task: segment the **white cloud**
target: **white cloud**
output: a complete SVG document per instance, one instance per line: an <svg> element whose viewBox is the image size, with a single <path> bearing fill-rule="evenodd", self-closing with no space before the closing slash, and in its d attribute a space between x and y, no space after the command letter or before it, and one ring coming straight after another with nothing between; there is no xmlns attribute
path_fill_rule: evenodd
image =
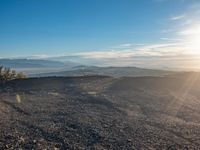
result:
<svg viewBox="0 0 200 150"><path fill-rule="evenodd" d="M156 2L164 2L173 1L177 1L182 3L186 1L187 0L153 0Z"/></svg>
<svg viewBox="0 0 200 150"><path fill-rule="evenodd" d="M119 47L129 47L133 45L130 43L127 43L119 45Z"/></svg>
<svg viewBox="0 0 200 150"><path fill-rule="evenodd" d="M175 20L180 20L185 18L185 14L177 16L175 16L170 18L170 20L177 21Z"/></svg>
<svg viewBox="0 0 200 150"><path fill-rule="evenodd" d="M104 51L96 51L88 52L76 53L77 56L80 56L85 58L100 59L110 59L127 58L142 57L146 57L165 56L169 56L176 55L176 53L179 53L184 52L179 49L179 44L177 43L163 43L161 44L149 44L144 46L134 47L128 49L124 49L116 50L116 49Z"/></svg>
<svg viewBox="0 0 200 150"><path fill-rule="evenodd" d="M199 24L193 25L189 27L187 27L187 28L180 31L179 32L180 35L185 35L183 36L192 35L200 34L200 22Z"/></svg>
<svg viewBox="0 0 200 150"><path fill-rule="evenodd" d="M176 42L181 41L184 39L178 38L180 39L176 38L171 38L163 37L161 38L160 39L160 40L167 41L173 41L175 42L178 41Z"/></svg>

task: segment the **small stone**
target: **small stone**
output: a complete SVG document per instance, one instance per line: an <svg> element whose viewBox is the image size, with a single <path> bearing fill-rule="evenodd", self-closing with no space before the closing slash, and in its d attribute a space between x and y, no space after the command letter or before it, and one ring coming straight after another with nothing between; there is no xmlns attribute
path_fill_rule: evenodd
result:
<svg viewBox="0 0 200 150"><path fill-rule="evenodd" d="M54 149L55 150L60 150L61 146L60 144L55 144Z"/></svg>
<svg viewBox="0 0 200 150"><path fill-rule="evenodd" d="M24 143L25 141L26 140L22 137L20 137L19 142Z"/></svg>
<svg viewBox="0 0 200 150"><path fill-rule="evenodd" d="M131 139L127 139L128 143L129 142L133 141Z"/></svg>

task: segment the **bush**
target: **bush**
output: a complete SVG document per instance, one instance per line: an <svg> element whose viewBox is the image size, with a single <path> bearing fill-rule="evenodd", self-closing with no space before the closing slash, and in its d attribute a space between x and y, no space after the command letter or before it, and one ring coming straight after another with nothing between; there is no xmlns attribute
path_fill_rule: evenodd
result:
<svg viewBox="0 0 200 150"><path fill-rule="evenodd" d="M23 73L22 72L18 73L14 70L10 70L12 69L6 67L0 66L0 82L4 82L16 79L26 78L26 75Z"/></svg>

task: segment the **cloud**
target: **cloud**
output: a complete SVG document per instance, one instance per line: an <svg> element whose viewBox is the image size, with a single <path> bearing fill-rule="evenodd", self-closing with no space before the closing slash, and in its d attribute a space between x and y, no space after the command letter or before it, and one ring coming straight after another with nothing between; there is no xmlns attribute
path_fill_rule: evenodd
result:
<svg viewBox="0 0 200 150"><path fill-rule="evenodd" d="M195 49L190 42L186 42L184 38L183 39L179 38L169 38L165 37L167 38L160 38L164 41L163 42L157 43L150 43L138 44L132 43L119 45L121 46L119 49L119 46L114 46L112 49L96 51L88 52L76 53L75 55L80 58L85 60L85 62L89 62L89 63L93 62L97 65L104 66L134 66L152 68L171 68L175 66L177 67L194 68L192 69L200 68L200 55L195 55L197 54L195 50Z"/></svg>
<svg viewBox="0 0 200 150"><path fill-rule="evenodd" d="M182 30L178 32L180 36L181 35L185 36L189 35L193 35L200 34L200 22L199 24L193 25Z"/></svg>
<svg viewBox="0 0 200 150"><path fill-rule="evenodd" d="M116 50L116 49L100 51L84 52L80 53L76 53L76 56L78 56L89 59L128 59L138 57L148 57L167 56L172 56L176 54L181 52L179 49L179 44L175 43L164 43L160 44L145 44L145 46L133 47L129 47L129 49L124 49Z"/></svg>
<svg viewBox="0 0 200 150"><path fill-rule="evenodd" d="M69 55L65 55L57 56L56 60L71 61L81 63L87 65L110 66L134 66L146 68L156 68L160 69L167 68L173 68L174 66L178 67L193 68L200 68L200 54L196 55L195 47L194 47L193 43L189 41L185 41L185 39L177 38L171 38L165 37L161 38L162 42L150 43L139 43L141 44L134 43L130 43L120 44L111 48L102 50L98 50L88 51L76 53L72 53ZM51 58L51 56L43 55L37 55L37 57L43 58L45 57L46 59ZM189 32L192 33L194 32ZM198 46L198 41L197 44Z"/></svg>
<svg viewBox="0 0 200 150"><path fill-rule="evenodd" d="M179 49L181 49L183 50L185 54L200 55L200 41L199 43L200 35L200 10L199 12L200 8L199 2L195 1L196 2L189 6L188 10L181 15L179 15L170 18L171 22L169 22L170 25L167 30L165 29L166 32L161 32L164 34L169 35L165 37L164 38L160 38L162 41L171 42L173 41L179 43ZM180 39L181 40L176 40L176 39Z"/></svg>
<svg viewBox="0 0 200 150"><path fill-rule="evenodd" d="M176 42L184 40L180 38L179 39L177 38L171 38L163 37L161 38L160 39L160 40L167 41L172 41L170 42L175 41L173 42L177 41Z"/></svg>
<svg viewBox="0 0 200 150"><path fill-rule="evenodd" d="M130 43L127 43L119 45L119 47L129 47L133 45Z"/></svg>
<svg viewBox="0 0 200 150"><path fill-rule="evenodd" d="M185 18L185 14L177 16L175 16L170 18L170 20L171 20L175 21L180 20Z"/></svg>
<svg viewBox="0 0 200 150"><path fill-rule="evenodd" d="M174 1L181 2L182 3L186 1L187 0L153 0L156 2L163 2Z"/></svg>
<svg viewBox="0 0 200 150"><path fill-rule="evenodd" d="M119 50L119 46L112 46L115 48L110 49L100 50L96 50L76 53L72 53L69 55L53 56L55 57L45 55L35 55L39 58L43 58L43 56L47 59L64 61L71 61L81 63L86 65L109 66L135 66L139 67L148 68L167 69L176 67L178 68L182 67L195 69L199 67L200 69L200 55L196 55L192 53L188 53L188 49L191 48L191 45L184 42L180 40L181 41L165 41L161 43L153 43L135 44L135 43L123 46Z"/></svg>

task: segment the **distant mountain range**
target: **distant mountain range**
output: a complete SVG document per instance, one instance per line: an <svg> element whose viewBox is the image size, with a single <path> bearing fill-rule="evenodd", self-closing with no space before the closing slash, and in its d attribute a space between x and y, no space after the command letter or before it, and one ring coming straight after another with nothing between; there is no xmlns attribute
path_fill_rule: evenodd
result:
<svg viewBox="0 0 200 150"><path fill-rule="evenodd" d="M8 67L15 70L24 72L29 75L30 74L34 74L45 73L59 71L71 70L72 67L79 65L78 63L74 63L70 61L66 61L64 62L51 60L33 59L0 59L0 65L5 66L3 67Z"/></svg>
<svg viewBox="0 0 200 150"><path fill-rule="evenodd" d="M171 74L175 72L169 71L160 70L146 69L134 67L106 67L88 66L75 66L77 67L73 67L73 69L68 71L55 72L39 74L33 74L29 76L35 77L56 76L76 76L95 75L99 75L117 77L124 77L124 76L128 77L147 76L161 76Z"/></svg>
<svg viewBox="0 0 200 150"><path fill-rule="evenodd" d="M30 77L34 77L55 76L74 76L95 75L103 75L117 77L121 77L125 76L129 77L144 76L161 76L174 73L172 71L160 70L151 69L147 69L135 67L104 67L92 66L80 65L80 64L69 61L65 61L65 62L61 61L51 60L29 59L0 59L0 65L2 65L6 67L9 67L18 71L20 71L24 72Z"/></svg>
<svg viewBox="0 0 200 150"><path fill-rule="evenodd" d="M60 67L65 65L64 63L56 61L45 60L27 59L0 59L0 64L7 67L14 68L35 68L50 67Z"/></svg>

